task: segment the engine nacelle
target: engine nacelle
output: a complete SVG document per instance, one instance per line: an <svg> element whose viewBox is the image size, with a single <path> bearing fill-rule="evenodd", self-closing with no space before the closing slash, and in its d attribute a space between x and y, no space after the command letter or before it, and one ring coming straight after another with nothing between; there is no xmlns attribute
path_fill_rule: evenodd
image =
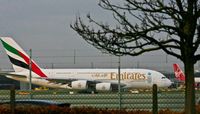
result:
<svg viewBox="0 0 200 114"><path fill-rule="evenodd" d="M72 87L72 89L87 89L88 88L87 81L83 80L79 80L77 81L72 81L71 85Z"/></svg>
<svg viewBox="0 0 200 114"><path fill-rule="evenodd" d="M112 88L111 83L100 83L96 84L96 90L108 91L113 89Z"/></svg>

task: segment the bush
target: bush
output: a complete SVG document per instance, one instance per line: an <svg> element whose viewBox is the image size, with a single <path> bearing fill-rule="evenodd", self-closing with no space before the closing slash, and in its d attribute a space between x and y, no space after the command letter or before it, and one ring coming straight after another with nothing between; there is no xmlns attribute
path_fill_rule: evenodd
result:
<svg viewBox="0 0 200 114"><path fill-rule="evenodd" d="M95 108L89 107L75 107L71 108L67 107L60 107L52 105L50 106L26 105L17 105L15 109L15 114L115 114L120 112L118 111L120 110L102 109ZM149 111L139 110L126 110L124 109L120 111L121 114L151 114L153 113ZM0 114L11 114L10 105L0 105ZM178 112L172 111L168 109L164 110L160 110L159 113L160 114L184 114L184 112ZM200 105L195 107L198 113L200 113Z"/></svg>

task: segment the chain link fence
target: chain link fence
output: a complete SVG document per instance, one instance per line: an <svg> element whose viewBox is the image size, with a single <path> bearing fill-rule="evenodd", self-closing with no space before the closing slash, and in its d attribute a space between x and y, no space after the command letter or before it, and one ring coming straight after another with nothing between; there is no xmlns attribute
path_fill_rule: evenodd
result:
<svg viewBox="0 0 200 114"><path fill-rule="evenodd" d="M57 102L63 103L67 103L71 104L71 107L89 107L105 109L119 109L120 104L121 105L121 109L132 110L152 110L153 102L152 90L146 91L139 91L139 93L122 92L121 95L121 99L119 99L119 95L118 92L110 92L88 93L78 93L78 91L77 91L73 93L71 91L63 89L53 89L51 90L31 90L33 91L25 90L15 90L15 100L43 100ZM184 96L184 91L182 90L166 91L168 90L159 90L157 93L158 106L158 110L167 109L169 109L175 111L179 111L179 112L184 110L184 101L185 103ZM6 88L9 90L1 89L0 92L0 103L2 103L10 101L14 98L11 97L10 91L11 92L9 88ZM196 91L196 98L197 100L200 96L200 91ZM118 101L121 100L121 102Z"/></svg>
<svg viewBox="0 0 200 114"><path fill-rule="evenodd" d="M94 50L74 49L70 49L50 50L34 50L33 48L32 53L32 57L38 65L42 68L53 68L51 69L58 68L117 68L118 66L118 57L117 57L113 55L102 53L100 51ZM179 60L173 57L161 52L151 52L153 53L149 53L134 57L130 56L125 56L121 57L121 68L145 68L159 71L164 72L173 72L172 65L174 63L179 63L182 67L183 65ZM3 70L12 70L12 67L8 58L4 51L0 51L0 69ZM199 68L200 64L196 64L195 67L197 69ZM26 51L28 55L30 53L27 49Z"/></svg>
<svg viewBox="0 0 200 114"><path fill-rule="evenodd" d="M152 92L151 90L147 91L143 90L138 93L124 92L121 93L121 101L119 101L119 94L116 92L101 92L92 94L88 93L72 92L68 90L62 89L35 90L30 91L28 90L20 90L19 84L18 80L13 83L16 85L15 96L15 100L28 100L32 99L39 100L49 100L57 102L66 102L71 104L71 107L90 107L110 109L119 109L120 105L122 109L133 110L152 110L153 104L152 105L153 99ZM33 50L33 59L43 68L118 68L118 58L110 55L94 52L90 50L45 50L45 56L44 54L44 50ZM145 68L171 73L172 72L172 64L181 62L165 54L156 53L152 53L154 54L149 54L136 57L125 56L121 58L121 68ZM176 111L184 111L184 101L185 103L184 94L184 90L177 90L172 90L168 91L168 90L163 91L159 90L157 93L158 99L158 110L164 109L168 109ZM11 91L3 89L0 92L0 103L10 101L11 97ZM0 54L0 64L1 62L0 68L2 71L8 68L7 65L10 63L6 54ZM200 98L200 92L196 90L196 99ZM199 68L200 64L197 64L195 68ZM170 75L165 75L168 77L174 77L170 74ZM12 82L6 82L7 80L6 78L4 83L10 83Z"/></svg>

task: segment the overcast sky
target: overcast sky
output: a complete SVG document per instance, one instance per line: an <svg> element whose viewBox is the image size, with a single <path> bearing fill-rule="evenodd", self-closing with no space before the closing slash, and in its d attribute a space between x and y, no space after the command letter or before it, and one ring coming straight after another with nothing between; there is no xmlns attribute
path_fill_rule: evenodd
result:
<svg viewBox="0 0 200 114"><path fill-rule="evenodd" d="M101 20L104 22L108 22L112 19L110 18L112 14L107 11L105 11L98 6L98 0L0 0L0 36L10 36L14 38L21 46L27 50L31 48L34 50L54 50L58 49L62 50L67 49L72 50L76 49L77 50L91 50L96 51L98 50L88 44L75 32L70 28L70 24L74 23L77 15L79 15L84 18L85 18L88 13L90 13L92 17L100 21ZM161 58L160 54L153 57L151 53L152 58L148 57L147 56L148 60L144 60L147 58L138 57L142 59L148 63L156 65L155 60L160 62L156 64L158 64L166 62L166 53ZM134 62L132 59L132 64L136 64L139 66L138 58L137 56ZM172 57L174 63L178 61L178 60ZM130 63L130 61L126 59L126 63ZM167 65L171 67L171 62ZM3 50L1 45L0 50ZM132 65L133 68L137 65ZM42 53L47 53L46 51ZM168 59L171 57L167 57Z"/></svg>
<svg viewBox="0 0 200 114"><path fill-rule="evenodd" d="M101 18L103 14L99 13L101 9L98 6L98 0L0 0L0 36L11 36L19 42L25 47L36 48L40 49L41 48L46 49L52 48L56 49L71 48L71 49L78 48L82 48L82 45L85 49L88 45L70 28L70 24L74 22L76 15L86 16L86 14L90 13L96 17Z"/></svg>

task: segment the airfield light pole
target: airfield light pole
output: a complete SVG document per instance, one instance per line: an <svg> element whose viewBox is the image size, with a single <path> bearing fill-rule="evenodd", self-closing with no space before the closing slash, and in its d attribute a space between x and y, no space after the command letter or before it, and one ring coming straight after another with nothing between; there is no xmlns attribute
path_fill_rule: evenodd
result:
<svg viewBox="0 0 200 114"><path fill-rule="evenodd" d="M120 71L121 64L120 60L121 62L120 57L119 55L118 57L118 88L119 102L119 111L121 111L121 74L120 76L121 72Z"/></svg>
<svg viewBox="0 0 200 114"><path fill-rule="evenodd" d="M28 50L30 51L29 60L29 87L30 95L30 99L32 99L32 92L31 94L32 90L32 49Z"/></svg>
<svg viewBox="0 0 200 114"><path fill-rule="evenodd" d="M74 48L74 64L76 64L76 50Z"/></svg>

